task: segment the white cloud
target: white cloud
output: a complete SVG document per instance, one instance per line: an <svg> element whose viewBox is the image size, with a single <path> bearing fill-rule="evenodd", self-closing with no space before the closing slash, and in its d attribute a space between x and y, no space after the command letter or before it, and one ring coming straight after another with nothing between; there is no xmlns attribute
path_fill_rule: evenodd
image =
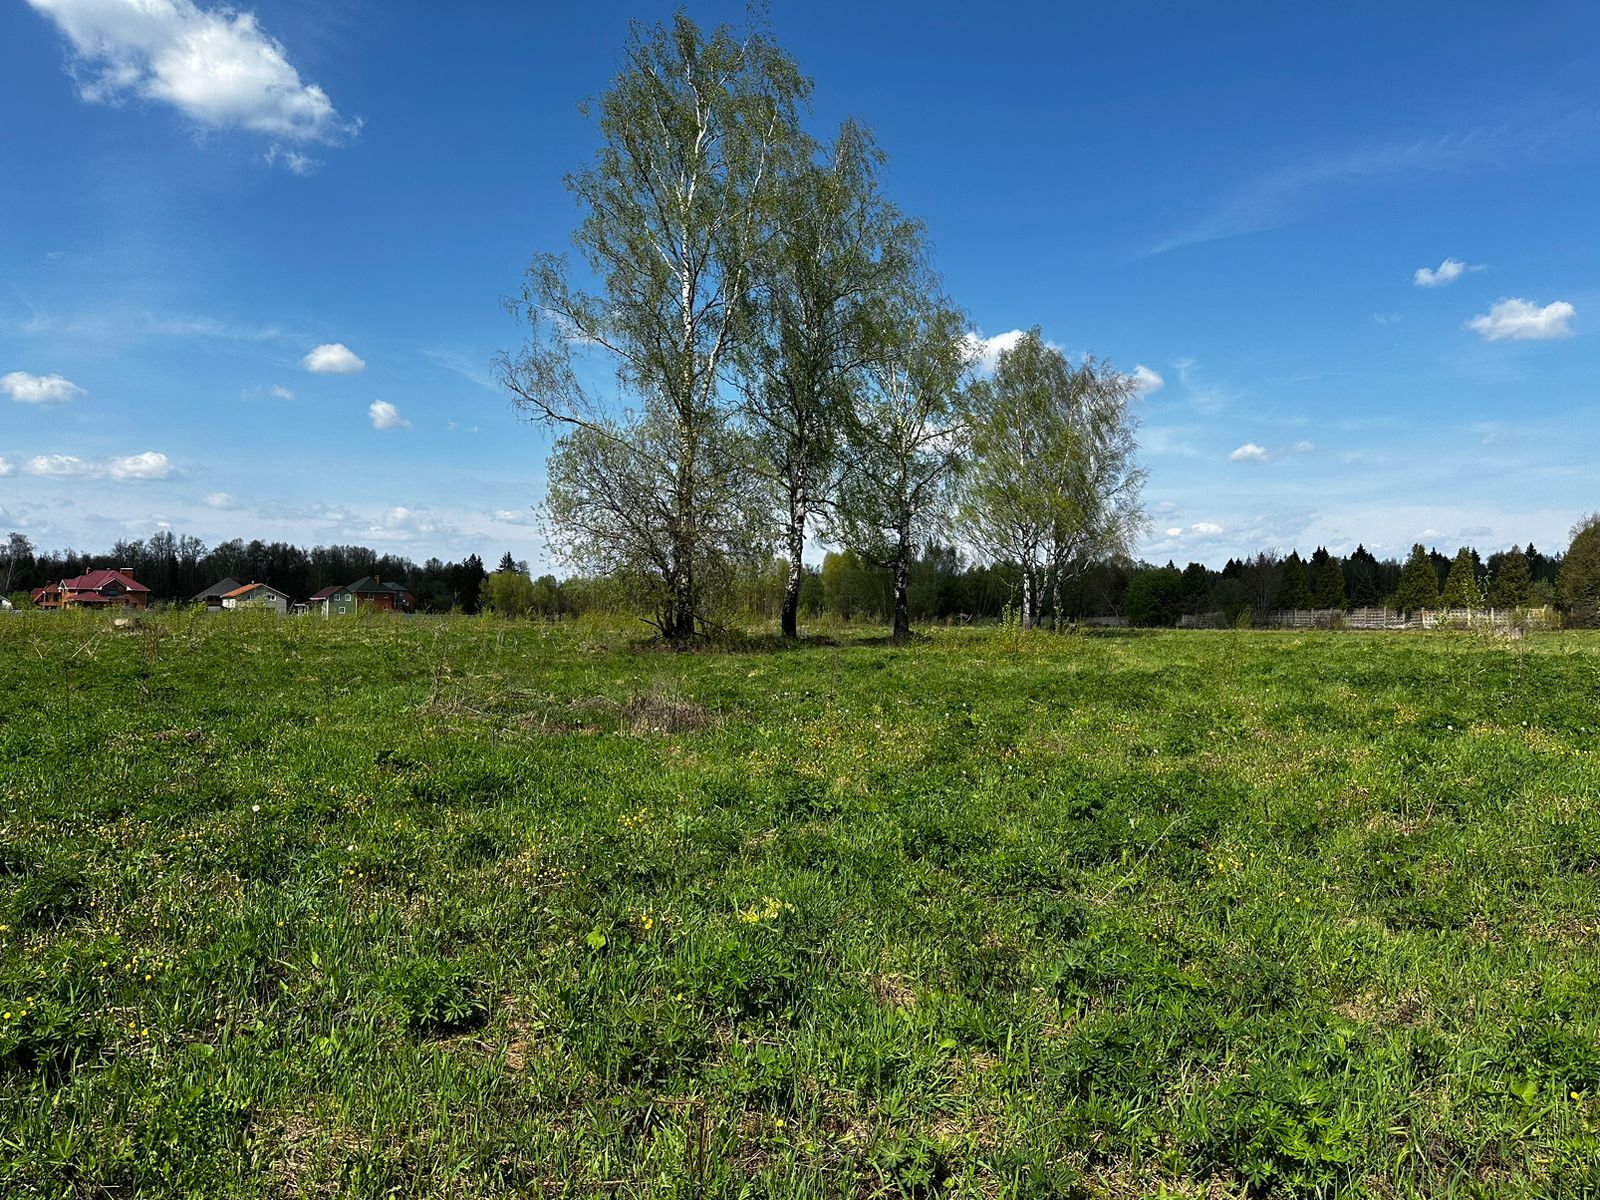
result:
<svg viewBox="0 0 1600 1200"><path fill-rule="evenodd" d="M1506 298L1495 303L1487 313L1474 317L1466 323L1466 327L1480 334L1487 340L1550 340L1571 336L1570 322L1575 315L1575 307L1566 301L1555 301L1541 308L1533 302L1519 298Z"/></svg>
<svg viewBox="0 0 1600 1200"><path fill-rule="evenodd" d="M254 13L223 7L203 9L191 0L27 0L38 11L50 18L69 41L74 57L71 68L84 101L115 104L130 96L169 104L206 129L238 128L293 141L335 143L357 132L360 122L343 120L322 88L303 81L279 42L262 30Z"/></svg>
<svg viewBox="0 0 1600 1200"><path fill-rule="evenodd" d="M362 372L367 363L341 343L319 345L306 354L301 364L306 370L315 373L352 374Z"/></svg>
<svg viewBox="0 0 1600 1200"><path fill-rule="evenodd" d="M164 479L173 474L174 468L165 454L149 451L131 456L91 460L72 455L41 455L28 459L24 470L35 476L60 479L98 479L107 477L119 481L138 481Z"/></svg>
<svg viewBox="0 0 1600 1200"><path fill-rule="evenodd" d="M14 466L4 457L0 455L0 477L10 476L14 471Z"/></svg>
<svg viewBox="0 0 1600 1200"><path fill-rule="evenodd" d="M1315 444L1308 440L1301 440L1294 443L1290 449L1295 453L1312 453L1316 448Z"/></svg>
<svg viewBox="0 0 1600 1200"><path fill-rule="evenodd" d="M41 455L28 460L25 469L32 475L51 478L92 478L98 473L94 464L75 456L67 455Z"/></svg>
<svg viewBox="0 0 1600 1200"><path fill-rule="evenodd" d="M173 473L173 466L165 454L147 451L143 453L121 458L112 458L107 465L107 470L111 478L122 481L164 479Z"/></svg>
<svg viewBox="0 0 1600 1200"><path fill-rule="evenodd" d="M313 158L298 151L284 148L275 142L262 157L267 165L281 165L292 174L303 177L313 174L324 164L322 160Z"/></svg>
<svg viewBox="0 0 1600 1200"><path fill-rule="evenodd" d="M1135 382L1137 395L1147 396L1161 390L1165 385L1163 377L1157 372L1142 364L1135 366L1132 376Z"/></svg>
<svg viewBox="0 0 1600 1200"><path fill-rule="evenodd" d="M396 407L391 403L376 399L369 407L369 415L373 428L380 431L388 431L409 428L410 422L401 417Z"/></svg>
<svg viewBox="0 0 1600 1200"><path fill-rule="evenodd" d="M207 506L216 509L227 509L233 506L234 502L233 497L228 492L215 492L206 495L203 499Z"/></svg>
<svg viewBox="0 0 1600 1200"><path fill-rule="evenodd" d="M1165 530L1166 535L1169 537L1179 537L1183 532L1182 527L1170 527Z"/></svg>
<svg viewBox="0 0 1600 1200"><path fill-rule="evenodd" d="M1247 442L1237 448L1229 454L1229 460L1235 462L1248 462L1259 463L1267 461L1269 455L1265 448L1252 442Z"/></svg>
<svg viewBox="0 0 1600 1200"><path fill-rule="evenodd" d="M1451 257L1444 260L1438 268L1419 267L1413 274L1414 285L1421 287L1436 287L1443 286L1452 282L1468 271L1477 271L1482 269L1481 265L1468 265L1462 260Z"/></svg>
<svg viewBox="0 0 1600 1200"><path fill-rule="evenodd" d="M1223 526L1212 522L1199 522L1190 527L1192 533L1204 536L1213 536L1223 533Z"/></svg>
<svg viewBox="0 0 1600 1200"><path fill-rule="evenodd" d="M296 398L294 392L290 389L281 385L274 385L269 388L269 394L276 398L287 401L292 401Z"/></svg>
<svg viewBox="0 0 1600 1200"><path fill-rule="evenodd" d="M21 371L14 371L0 377L0 388L14 400L21 403L48 405L68 402L78 396L86 394L84 390L58 374L37 376Z"/></svg>
<svg viewBox="0 0 1600 1200"><path fill-rule="evenodd" d="M1025 335L1025 330L1014 329L991 337L983 337L977 334L969 333L965 335L965 340L974 358L974 369L981 374L990 374L995 370L1001 354L1017 345Z"/></svg>

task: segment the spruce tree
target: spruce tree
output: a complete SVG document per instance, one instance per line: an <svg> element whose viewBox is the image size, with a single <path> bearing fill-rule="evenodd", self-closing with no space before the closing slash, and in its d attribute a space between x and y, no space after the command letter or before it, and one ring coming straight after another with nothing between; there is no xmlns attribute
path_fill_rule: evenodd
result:
<svg viewBox="0 0 1600 1200"><path fill-rule="evenodd" d="M1317 571L1314 606L1319 609L1343 609L1345 605L1344 578L1341 561L1330 554L1324 560Z"/></svg>
<svg viewBox="0 0 1600 1200"><path fill-rule="evenodd" d="M1560 597L1573 623L1587 627L1600 621L1600 513L1586 517L1575 526L1571 544L1561 564L1559 576Z"/></svg>
<svg viewBox="0 0 1600 1200"><path fill-rule="evenodd" d="M1499 557L1497 568L1492 577L1488 594L1488 603L1496 608L1516 608L1528 605L1532 581L1528 559L1521 550L1514 547L1510 551Z"/></svg>
<svg viewBox="0 0 1600 1200"><path fill-rule="evenodd" d="M1477 586L1472 553L1469 548L1462 547L1452 562L1439 602L1441 609L1474 609L1482 606L1482 598Z"/></svg>
<svg viewBox="0 0 1600 1200"><path fill-rule="evenodd" d="M1288 610L1303 610L1312 607L1312 596L1305 566L1297 551L1292 551L1284 563L1279 596L1279 607Z"/></svg>
<svg viewBox="0 0 1600 1200"><path fill-rule="evenodd" d="M1432 561L1427 550L1419 543L1413 546L1411 553L1402 569L1398 588L1394 600L1395 607L1406 613L1412 613L1436 607L1439 599L1437 579Z"/></svg>

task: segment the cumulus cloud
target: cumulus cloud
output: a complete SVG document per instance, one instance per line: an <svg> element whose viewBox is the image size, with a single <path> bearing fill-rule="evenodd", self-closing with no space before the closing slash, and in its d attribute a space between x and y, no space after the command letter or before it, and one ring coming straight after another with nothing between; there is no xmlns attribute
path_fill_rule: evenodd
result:
<svg viewBox="0 0 1600 1200"><path fill-rule="evenodd" d="M1025 335L1025 330L1015 329L987 338L974 333L966 333L965 339L974 359L975 370L982 374L992 373L996 367L1001 354L1017 345Z"/></svg>
<svg viewBox="0 0 1600 1200"><path fill-rule="evenodd" d="M1443 286L1452 282L1468 271L1477 271L1482 269L1481 265L1469 265L1462 260L1451 257L1444 260L1438 268L1421 267L1416 270L1413 275L1414 285L1421 287L1436 287Z"/></svg>
<svg viewBox="0 0 1600 1200"><path fill-rule="evenodd" d="M207 495L203 498L206 505L215 509L227 509L232 507L234 503L233 497L228 492L215 492Z"/></svg>
<svg viewBox="0 0 1600 1200"><path fill-rule="evenodd" d="M1228 456L1230 461L1260 463L1267 461L1269 455L1266 448L1252 442L1247 442L1234 450Z"/></svg>
<svg viewBox="0 0 1600 1200"><path fill-rule="evenodd" d="M1192 533L1204 536L1213 536L1223 533L1223 527L1213 522L1200 522L1189 527Z"/></svg>
<svg viewBox="0 0 1600 1200"><path fill-rule="evenodd" d="M380 431L388 431L409 428L411 422L401 417L396 407L391 403L376 399L369 407L368 412L373 428Z"/></svg>
<svg viewBox="0 0 1600 1200"><path fill-rule="evenodd" d="M1179 537L1183 532L1182 527L1170 527L1165 530L1166 535L1170 537Z"/></svg>
<svg viewBox="0 0 1600 1200"><path fill-rule="evenodd" d="M52 21L66 38L72 55L70 67L85 101L115 104L131 97L170 105L205 129L239 129L298 142L337 143L358 132L360 122L343 120L322 88L302 80L280 43L262 29L254 13L226 7L202 8L192 0L27 0L33 7Z"/></svg>
<svg viewBox="0 0 1600 1200"><path fill-rule="evenodd" d="M341 343L318 345L303 357L302 366L308 371L315 373L350 374L359 373L365 369L367 363Z"/></svg>
<svg viewBox="0 0 1600 1200"><path fill-rule="evenodd" d="M42 455L31 458L26 465L26 470L33 475L49 478L91 478L97 473L94 464L77 456L65 455Z"/></svg>
<svg viewBox="0 0 1600 1200"><path fill-rule="evenodd" d="M135 455L98 459L86 459L72 455L41 455L30 458L24 467L28 473L39 477L62 479L110 479L127 482L166 479L174 473L173 465L165 454L149 451Z"/></svg>
<svg viewBox="0 0 1600 1200"><path fill-rule="evenodd" d="M0 389L17 402L44 405L64 403L85 394L85 390L58 374L38 376L22 371L13 371L0 377Z"/></svg>
<svg viewBox="0 0 1600 1200"><path fill-rule="evenodd" d="M1137 395L1147 396L1161 390L1165 385L1165 381L1159 373L1143 364L1135 365L1132 376L1135 382Z"/></svg>
<svg viewBox="0 0 1600 1200"><path fill-rule="evenodd" d="M172 464L165 454L147 451L143 453L121 458L110 459L107 464L107 473L115 480L149 480L166 478L173 473Z"/></svg>
<svg viewBox="0 0 1600 1200"><path fill-rule="evenodd" d="M269 394L276 398L287 401L292 401L296 398L294 392L290 389L281 385L274 385L269 388Z"/></svg>
<svg viewBox="0 0 1600 1200"><path fill-rule="evenodd" d="M0 455L0 477L4 477L10 475L14 472L14 467L9 460Z"/></svg>
<svg viewBox="0 0 1600 1200"><path fill-rule="evenodd" d="M1478 333L1487 340L1551 340L1571 336L1570 322L1575 315L1575 306L1565 301L1556 301L1542 307L1533 302L1519 298L1506 298L1495 303L1488 312L1474 317L1466 323L1466 327Z"/></svg>

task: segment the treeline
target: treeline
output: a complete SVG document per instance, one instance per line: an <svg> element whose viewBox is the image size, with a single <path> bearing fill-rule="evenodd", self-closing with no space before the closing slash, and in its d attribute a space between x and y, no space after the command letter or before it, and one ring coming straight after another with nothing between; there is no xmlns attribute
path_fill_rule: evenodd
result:
<svg viewBox="0 0 1600 1200"><path fill-rule="evenodd" d="M130 569L137 581L150 589L153 603L182 603L222 579L267 583L299 601L326 587L346 585L370 574L404 584L417 599L419 609L432 612L479 612L487 573L476 553L454 563L432 558L420 565L405 557L351 545L317 546L309 549L288 543L235 539L210 547L196 537L161 531L146 539L120 540L108 552L42 551L24 533L11 532L0 550L0 595L25 595L36 588L105 567Z"/></svg>
<svg viewBox="0 0 1600 1200"><path fill-rule="evenodd" d="M1121 613L1131 624L1149 626L1174 625L1183 615L1222 614L1232 623L1244 615L1290 610L1335 610L1384 606L1406 612L1450 608L1584 607L1580 587L1569 597L1563 589L1563 553L1545 554L1531 544L1483 556L1476 548L1464 547L1451 557L1417 543L1406 560L1378 558L1361 546L1343 559L1320 547L1308 556L1266 550L1246 559L1232 558L1219 572L1193 561L1181 570L1171 561L1163 567L1142 566L1133 573L1121 601ZM1569 572L1568 583L1576 583L1576 573Z"/></svg>

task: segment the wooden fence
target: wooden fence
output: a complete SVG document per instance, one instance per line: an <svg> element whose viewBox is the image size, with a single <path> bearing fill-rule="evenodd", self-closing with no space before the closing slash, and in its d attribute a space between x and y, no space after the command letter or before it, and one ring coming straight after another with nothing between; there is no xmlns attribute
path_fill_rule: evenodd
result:
<svg viewBox="0 0 1600 1200"><path fill-rule="evenodd" d="M1558 620L1550 608L1428 610L1409 613L1385 607L1365 607L1348 610L1337 609L1280 611L1254 615L1251 624L1256 629L1314 629L1393 630L1449 628L1518 631L1555 627ZM1223 612L1180 616L1178 628L1228 628L1231 624Z"/></svg>

